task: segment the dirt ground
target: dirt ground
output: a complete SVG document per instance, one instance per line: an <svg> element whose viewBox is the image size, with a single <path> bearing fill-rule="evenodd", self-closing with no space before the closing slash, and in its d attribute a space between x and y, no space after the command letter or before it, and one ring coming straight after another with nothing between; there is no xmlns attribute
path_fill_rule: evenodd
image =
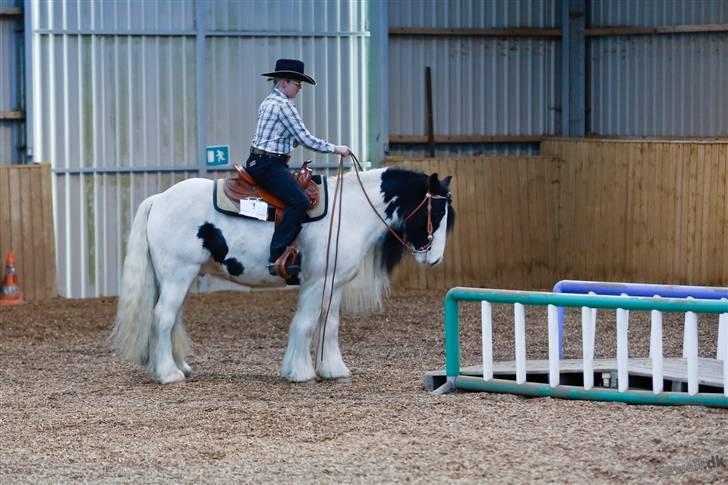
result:
<svg viewBox="0 0 728 485"><path fill-rule="evenodd" d="M570 483L646 482L685 483L728 482L728 411L696 407L655 407L462 392L444 396L431 395L424 391L423 373L444 367L442 292L398 292L388 300L385 312L363 318L345 317L342 329L342 351L354 377L349 381L290 384L277 378L297 295L297 292L223 293L190 296L184 318L194 343L193 378L182 384L163 387L152 382L144 369L119 361L105 343L115 311L115 299L59 300L0 309L0 483L54 482L301 483L457 482L500 483L547 482ZM462 311L464 365L479 363L479 306L468 305ZM503 308L496 316L496 359L512 360L512 322ZM546 357L545 319L536 311L528 324L528 357ZM630 355L645 355L647 351L647 325L636 316L630 327ZM666 354L679 355L682 327L678 321L666 319ZM701 354L715 353L715 323L700 323ZM578 353L579 327L572 317L566 327L567 356ZM599 324L598 352L608 352L613 335L609 324Z"/></svg>

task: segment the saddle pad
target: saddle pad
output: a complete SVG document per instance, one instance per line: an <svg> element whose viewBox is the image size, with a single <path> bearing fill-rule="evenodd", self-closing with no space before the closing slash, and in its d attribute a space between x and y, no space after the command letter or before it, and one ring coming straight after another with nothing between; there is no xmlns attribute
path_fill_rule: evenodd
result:
<svg viewBox="0 0 728 485"><path fill-rule="evenodd" d="M229 199L225 194L223 188L225 178L215 180L213 191L213 205L217 211L227 215L235 216L253 220L260 220L239 213L239 202ZM328 194L326 178L315 174L312 178L312 182L317 184L322 195L318 204L307 212L307 216L304 220L303 223L313 222L322 219L327 214L328 206ZM269 205L267 222L273 222L275 217L275 208Z"/></svg>

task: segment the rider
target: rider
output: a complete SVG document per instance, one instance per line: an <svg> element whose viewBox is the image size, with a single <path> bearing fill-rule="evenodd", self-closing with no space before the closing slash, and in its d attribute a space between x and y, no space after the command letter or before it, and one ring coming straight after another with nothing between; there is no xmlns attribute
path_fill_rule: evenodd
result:
<svg viewBox="0 0 728 485"><path fill-rule="evenodd" d="M323 153L334 153L344 156L351 156L351 149L344 145L336 145L314 137L306 128L292 100L301 92L303 82L315 85L315 80L304 73L304 63L298 60L278 59L275 65L275 70L261 75L271 79L274 83L273 91L262 101L257 112L257 128L251 144L250 155L246 163L246 169L260 185L285 203L282 220L275 228L270 247L269 272L273 275L285 276L276 272L282 266L274 264L294 241L301 229L308 205L308 197L288 169L288 163L292 149L300 144L312 150ZM285 273L294 279L299 269L287 267Z"/></svg>

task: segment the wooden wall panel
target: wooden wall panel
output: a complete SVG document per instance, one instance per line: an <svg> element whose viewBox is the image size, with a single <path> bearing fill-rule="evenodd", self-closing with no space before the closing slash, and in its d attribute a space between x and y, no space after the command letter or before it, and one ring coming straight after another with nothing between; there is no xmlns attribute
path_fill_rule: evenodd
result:
<svg viewBox="0 0 728 485"><path fill-rule="evenodd" d="M728 242L725 228L728 218L726 203L726 177L728 170L728 142L714 141L548 140L541 144L541 154L562 158L560 207L559 260L560 278L722 286L728 284L728 258L723 254Z"/></svg>
<svg viewBox="0 0 728 485"><path fill-rule="evenodd" d="M445 261L441 267L430 269L417 266L410 260L401 267L395 278L395 285L413 288L444 288L465 286L535 289L549 288L560 279L602 280L722 286L728 284L728 257L724 254L728 244L728 203L726 199L728 172L728 142L715 141L552 140L541 143L541 156L418 160L391 162L397 165L454 175L452 186L457 217L456 229L448 244Z"/></svg>
<svg viewBox="0 0 728 485"><path fill-rule="evenodd" d="M51 170L49 164L0 166L0 261L3 277L7 255L10 250L15 252L18 282L25 300L30 301L40 300L57 296L57 287L51 182Z"/></svg>
<svg viewBox="0 0 728 485"><path fill-rule="evenodd" d="M552 284L557 269L559 181L559 160L553 157L496 157L492 158L469 158L445 160L414 160L392 163L398 166L417 169L428 173L437 172L440 176L453 175L451 188L456 215L455 229L446 249L445 262L436 268L424 268L409 257L397 271L394 284L401 287L439 289L460 286L523 288L525 284L542 288Z"/></svg>

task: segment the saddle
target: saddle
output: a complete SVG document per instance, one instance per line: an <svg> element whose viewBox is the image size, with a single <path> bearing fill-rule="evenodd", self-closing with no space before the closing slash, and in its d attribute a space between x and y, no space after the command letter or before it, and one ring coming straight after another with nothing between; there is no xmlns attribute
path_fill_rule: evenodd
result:
<svg viewBox="0 0 728 485"><path fill-rule="evenodd" d="M242 199L261 199L271 206L275 207L275 223L279 224L282 219L283 210L286 204L271 193L259 186L253 177L239 164L232 164L237 172L237 177L229 177L225 179L223 189L226 196L233 201L239 201ZM312 170L307 166L312 162L308 160L303 163L300 169L294 172L294 177L309 198L309 204L308 209L312 209L318 205L320 200L320 193L319 186L312 181Z"/></svg>
<svg viewBox="0 0 728 485"><path fill-rule="evenodd" d="M277 226L282 220L285 203L271 193L259 186L253 177L239 164L232 164L237 172L237 177L233 176L226 178L223 185L223 191L226 197L235 202L247 199L261 199L275 209L274 221ZM300 270L301 264L301 256L297 248L297 237L278 259L272 264L271 271L284 279L290 284L298 284L297 274ZM308 197L309 201L308 209L311 210L319 204L321 195L319 187L312 179L312 171L308 165L312 162L309 160L304 162L302 166L293 175Z"/></svg>

